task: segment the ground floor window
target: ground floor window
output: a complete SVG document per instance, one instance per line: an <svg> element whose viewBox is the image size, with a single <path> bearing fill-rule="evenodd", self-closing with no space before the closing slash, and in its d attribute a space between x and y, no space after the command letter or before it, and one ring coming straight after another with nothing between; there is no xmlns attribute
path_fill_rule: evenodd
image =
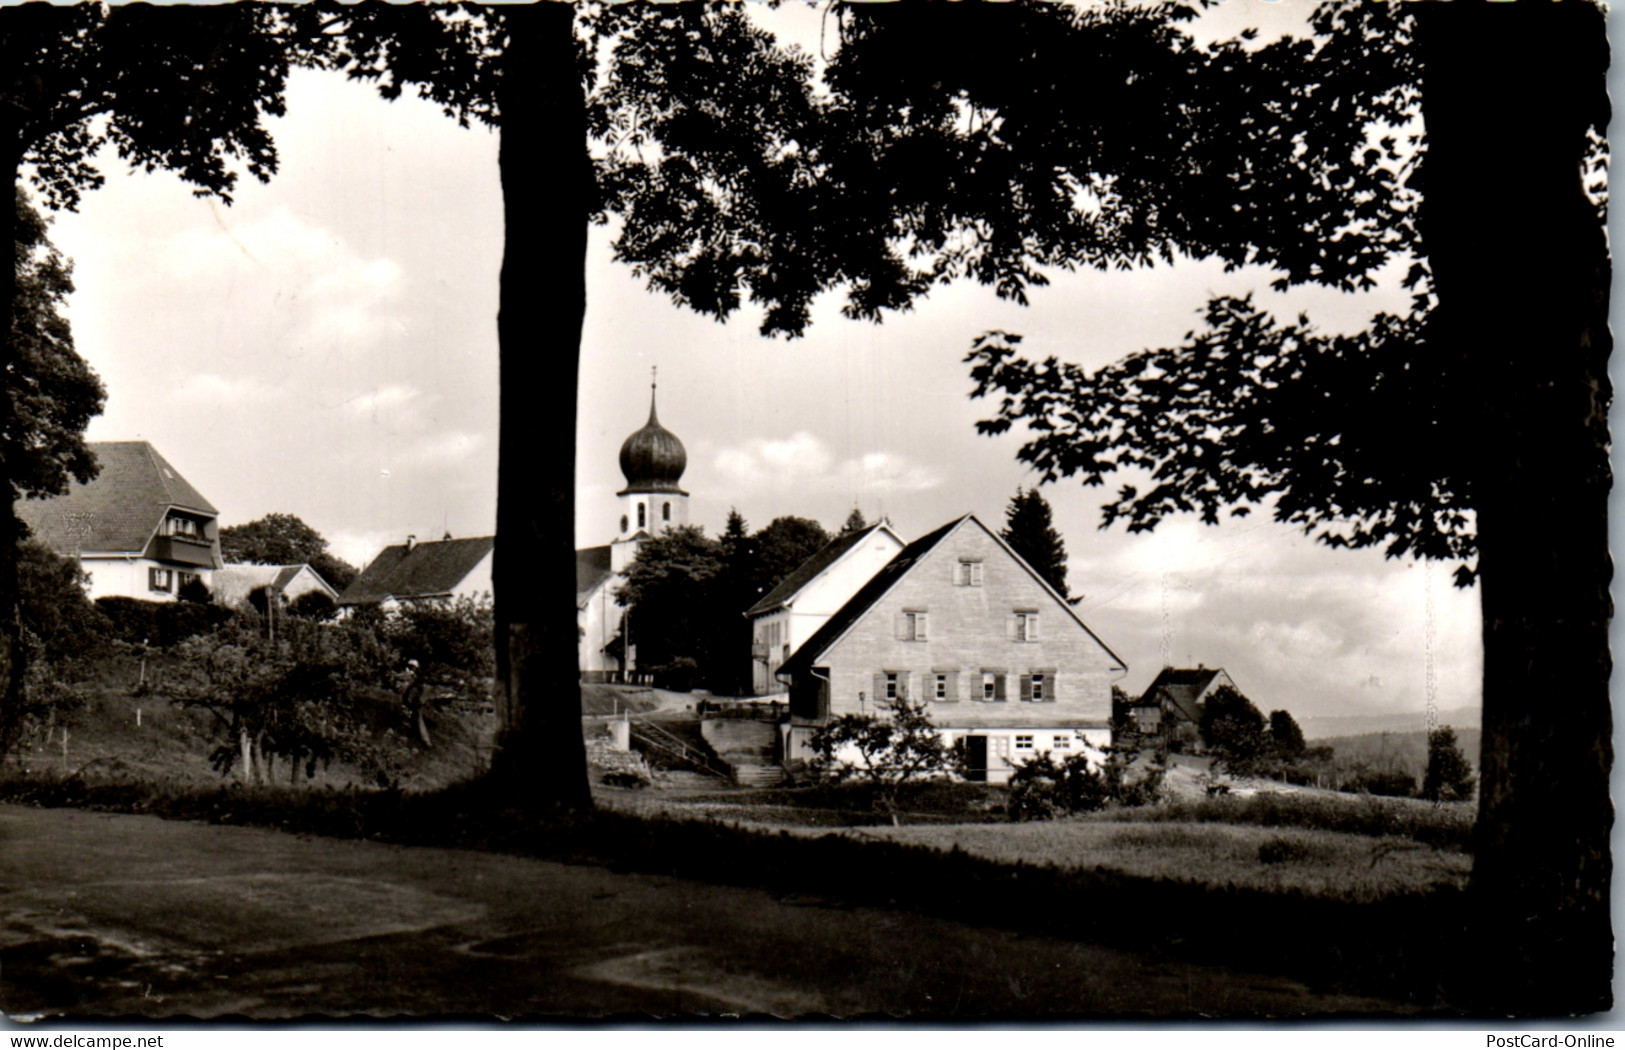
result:
<svg viewBox="0 0 1625 1050"><path fill-rule="evenodd" d="M1031 734L1019 734L1015 736L1015 749L1019 751L1027 750L1028 751L1033 750L1034 744L1034 736Z"/></svg>
<svg viewBox="0 0 1625 1050"><path fill-rule="evenodd" d="M934 690L933 695L936 700L946 700L948 697L948 675L939 673L934 675Z"/></svg>
<svg viewBox="0 0 1625 1050"><path fill-rule="evenodd" d="M174 572L168 568L149 568L149 588L155 591L170 592L174 587Z"/></svg>
<svg viewBox="0 0 1625 1050"><path fill-rule="evenodd" d="M1068 735L1056 735L1053 739L1053 750L1069 750L1071 743L1071 737Z"/></svg>

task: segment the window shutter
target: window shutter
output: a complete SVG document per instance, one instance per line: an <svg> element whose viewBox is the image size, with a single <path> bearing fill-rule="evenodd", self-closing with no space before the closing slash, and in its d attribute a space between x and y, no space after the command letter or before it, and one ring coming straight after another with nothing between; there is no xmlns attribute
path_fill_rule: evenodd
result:
<svg viewBox="0 0 1625 1050"><path fill-rule="evenodd" d="M975 586L981 586L982 582L982 562L973 562L969 564L970 585Z"/></svg>
<svg viewBox="0 0 1625 1050"><path fill-rule="evenodd" d="M947 672L946 691L946 699L953 701L961 699L959 692L958 673L954 671Z"/></svg>
<svg viewBox="0 0 1625 1050"><path fill-rule="evenodd" d="M1006 686L1007 676L1004 674L996 674L994 680L995 684L994 699L997 702L1003 702L1007 700L1006 691Z"/></svg>
<svg viewBox="0 0 1625 1050"><path fill-rule="evenodd" d="M1040 618L1037 612L1028 613L1027 622L1028 627L1026 640L1031 641L1037 641L1039 638L1039 624Z"/></svg>
<svg viewBox="0 0 1625 1050"><path fill-rule="evenodd" d="M901 612L897 614L895 622L895 637L899 640L909 640L909 618L907 614Z"/></svg>
<svg viewBox="0 0 1625 1050"><path fill-rule="evenodd" d="M885 699L885 677L884 673L876 673L873 677L873 689L871 693L870 699L877 703Z"/></svg>
<svg viewBox="0 0 1625 1050"><path fill-rule="evenodd" d="M900 700L909 698L911 694L909 688L910 679L912 676L910 672L899 672L897 675L897 696Z"/></svg>
<svg viewBox="0 0 1625 1050"><path fill-rule="evenodd" d="M928 636L927 632L928 616L926 612L921 612L914 615L915 627L914 636L915 640L924 641Z"/></svg>
<svg viewBox="0 0 1625 1050"><path fill-rule="evenodd" d="M1030 701L1032 698L1032 679L1031 675L1021 675L1019 678L1019 699L1023 701Z"/></svg>
<svg viewBox="0 0 1625 1050"><path fill-rule="evenodd" d="M1007 640L1013 641L1018 640L1019 636L1018 632L1019 622L1018 615L1012 614L1007 617Z"/></svg>

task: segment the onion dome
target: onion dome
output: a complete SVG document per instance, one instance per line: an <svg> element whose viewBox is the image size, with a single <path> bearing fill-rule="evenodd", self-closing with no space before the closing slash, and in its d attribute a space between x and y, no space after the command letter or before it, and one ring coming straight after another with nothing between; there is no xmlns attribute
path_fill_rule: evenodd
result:
<svg viewBox="0 0 1625 1050"><path fill-rule="evenodd" d="M654 389L652 384L650 414L647 424L627 438L620 451L620 468L628 483L620 495L636 492L665 492L688 495L677 485L686 468L686 451L678 438L659 424L656 411Z"/></svg>

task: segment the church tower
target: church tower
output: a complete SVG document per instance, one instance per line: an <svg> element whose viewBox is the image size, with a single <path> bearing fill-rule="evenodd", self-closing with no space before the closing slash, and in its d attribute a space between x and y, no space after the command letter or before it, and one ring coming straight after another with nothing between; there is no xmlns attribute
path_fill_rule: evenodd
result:
<svg viewBox="0 0 1625 1050"><path fill-rule="evenodd" d="M688 495L678 484L686 468L686 452L680 440L659 423L656 408L656 382L651 382L651 412L646 424L627 438L620 451L620 466L627 484L618 494L621 512L618 535L611 547L612 572L621 572L633 559L638 544L643 538L689 522Z"/></svg>

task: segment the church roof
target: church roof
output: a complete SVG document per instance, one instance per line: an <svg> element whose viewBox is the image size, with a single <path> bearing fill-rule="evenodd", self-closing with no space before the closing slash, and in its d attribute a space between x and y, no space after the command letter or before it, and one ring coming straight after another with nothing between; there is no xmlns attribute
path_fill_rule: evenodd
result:
<svg viewBox="0 0 1625 1050"><path fill-rule="evenodd" d="M381 552L345 590L338 601L340 605L368 604L393 599L433 598L448 596L465 579L494 548L494 537L477 537L429 542L392 545Z"/></svg>
<svg viewBox="0 0 1625 1050"><path fill-rule="evenodd" d="M688 495L677 485L686 469L686 451L681 441L661 425L657 415L654 391L652 387L650 415L646 424L627 438L620 451L620 466L627 483L620 495L636 492L665 492Z"/></svg>
<svg viewBox="0 0 1625 1050"><path fill-rule="evenodd" d="M18 500L15 509L34 537L60 554L143 552L171 508L193 511L212 518L219 512L146 441L89 443L101 470L89 483L73 483L66 494L41 500Z"/></svg>
<svg viewBox="0 0 1625 1050"><path fill-rule="evenodd" d="M613 574L611 568L611 546L605 545L582 549L576 551L576 600L578 610L584 607L594 592Z"/></svg>

